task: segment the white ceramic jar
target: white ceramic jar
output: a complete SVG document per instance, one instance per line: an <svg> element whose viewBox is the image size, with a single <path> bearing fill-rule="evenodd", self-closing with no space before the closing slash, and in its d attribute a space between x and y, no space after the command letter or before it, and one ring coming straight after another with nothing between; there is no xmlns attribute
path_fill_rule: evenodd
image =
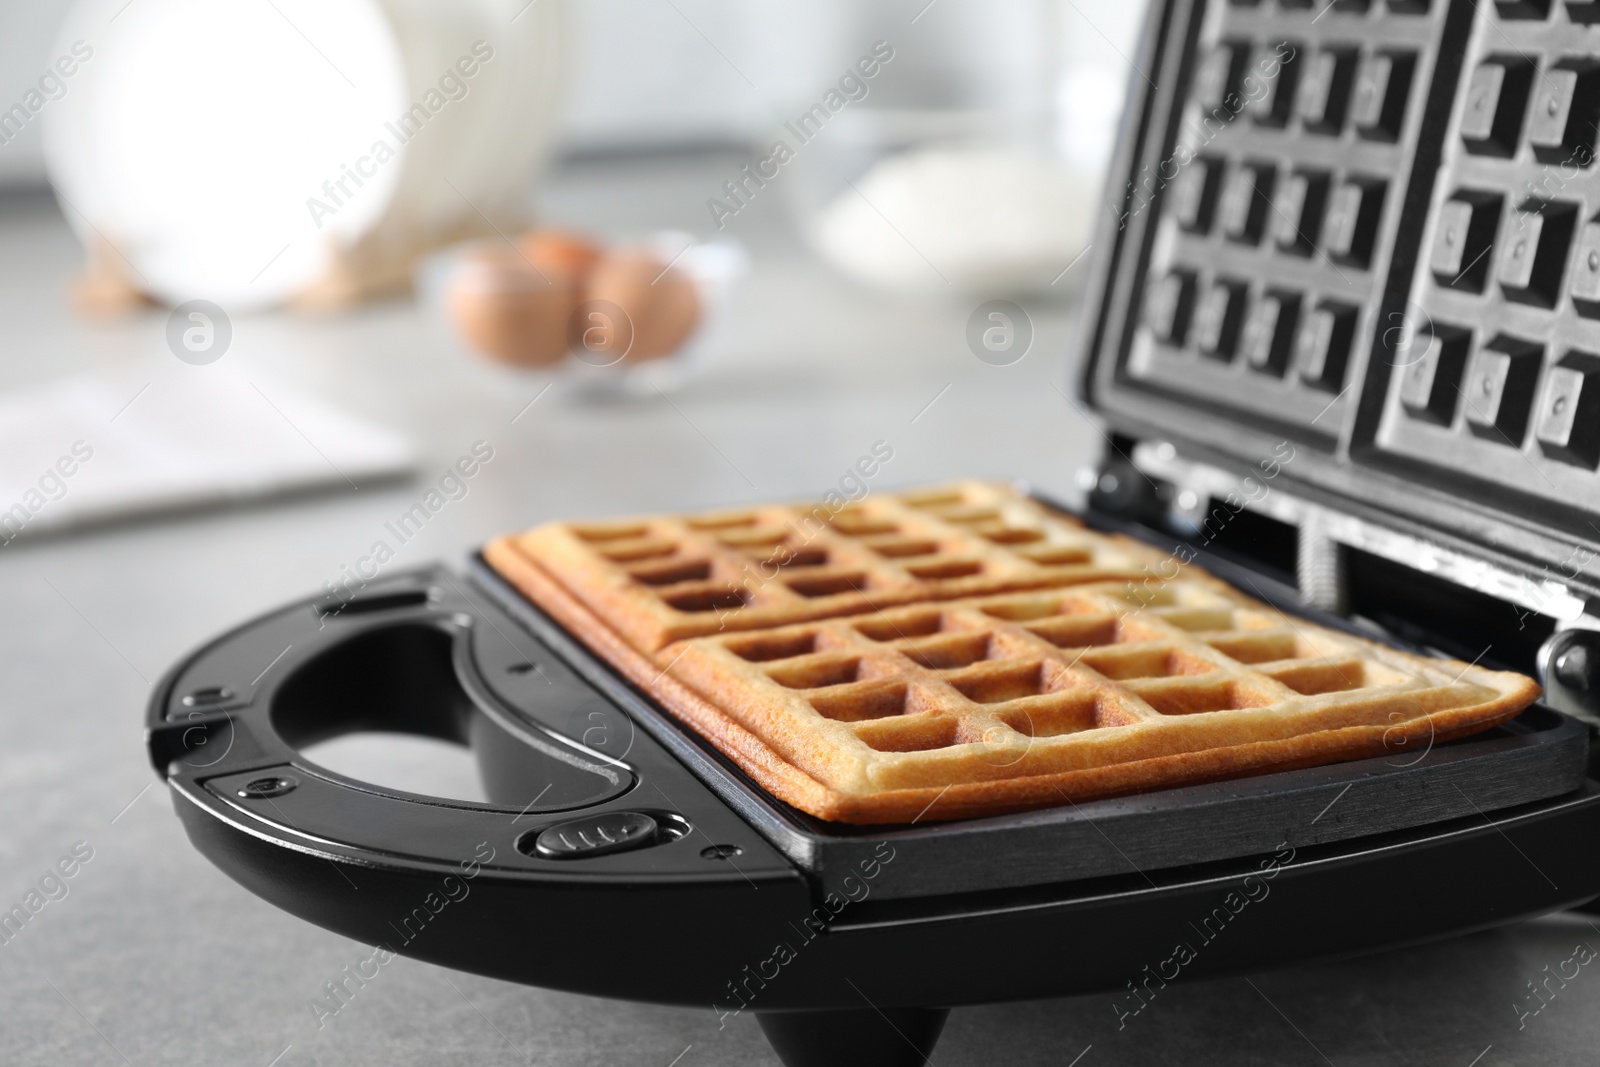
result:
<svg viewBox="0 0 1600 1067"><path fill-rule="evenodd" d="M566 23L562 0L275 0L249 4L188 0L79 0L64 24L55 52L74 69L61 94L41 107L48 169L63 210L101 268L119 272L132 288L170 304L204 298L238 310L284 303L340 304L407 285L417 257L446 242L526 225L531 177L552 143L562 89Z"/></svg>

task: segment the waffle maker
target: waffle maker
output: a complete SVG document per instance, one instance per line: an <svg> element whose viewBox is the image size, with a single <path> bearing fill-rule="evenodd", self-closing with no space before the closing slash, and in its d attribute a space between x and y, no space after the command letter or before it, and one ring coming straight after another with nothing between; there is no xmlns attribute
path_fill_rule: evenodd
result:
<svg viewBox="0 0 1600 1067"><path fill-rule="evenodd" d="M1590 776L1593 725L1600 717L1600 226L1594 152L1600 114L1600 4L1567 0L1214 3L1156 2L1140 45L1085 317L1082 397L1110 425L1109 450L1091 477L1086 522L1174 549L1287 612L1415 649L1539 674L1548 695L1511 723L1460 742L1396 748L1381 758L994 818L883 829L824 824L777 803L475 560L464 575L437 567L375 580L353 597L299 600L219 638L174 667L148 709L148 751L195 846L243 886L296 915L369 944L465 971L595 995L694 1006L726 1019L752 1011L786 1064L923 1063L951 1006L1096 991L1134 998L1156 981L1204 977L1378 950L1582 905L1600 895L1600 787ZM299 754L314 741L364 728L417 733L470 744L491 804L413 795L341 777ZM1174 979L1166 970L1178 941L1199 945ZM1219 911L1251 885L1269 887L1243 911Z"/></svg>

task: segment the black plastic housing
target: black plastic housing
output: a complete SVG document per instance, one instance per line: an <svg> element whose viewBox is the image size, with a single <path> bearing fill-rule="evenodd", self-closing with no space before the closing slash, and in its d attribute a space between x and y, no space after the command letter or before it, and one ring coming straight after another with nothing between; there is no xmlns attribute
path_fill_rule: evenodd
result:
<svg viewBox="0 0 1600 1067"><path fill-rule="evenodd" d="M1583 778L1588 733L1568 718L1537 708L1510 730L1371 766L1355 763L1077 807L1079 813L1141 859L1047 884L1007 884L1006 858L1063 829L1046 814L952 825L863 831L817 824L783 808L548 623L529 629L532 609L502 588L478 588L438 568L391 578L336 614L309 599L268 614L200 649L161 681L149 707L149 748L193 843L224 871L267 901L346 936L459 969L552 988L732 1011L862 1010L863 995L879 1008L926 1008L1115 988L1171 954L1174 939L1204 939L1188 977L1361 952L1550 911L1600 895L1600 854L1571 845L1600 831L1600 789ZM439 800L348 779L305 758L296 746L341 730L376 726L470 743L492 803ZM603 826L627 847L554 854L533 846L549 831L596 835ZM1232 803L1259 832L1253 841L1205 835L1200 823L1227 824ZM808 835L817 853L804 863L779 850ZM1203 850L1167 848L1175 835L1201 838ZM1012 954L1004 947L1024 941L1061 950ZM854 878L815 860L844 855ZM978 868L1000 868L1002 878L972 878Z"/></svg>

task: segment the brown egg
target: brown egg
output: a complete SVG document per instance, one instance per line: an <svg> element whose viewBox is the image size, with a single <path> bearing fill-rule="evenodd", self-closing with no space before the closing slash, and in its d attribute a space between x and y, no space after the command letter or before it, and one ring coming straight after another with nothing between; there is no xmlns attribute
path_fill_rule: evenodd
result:
<svg viewBox="0 0 1600 1067"><path fill-rule="evenodd" d="M684 271L641 249L623 249L603 255L589 276L583 307L614 305L624 313L627 321L615 331L619 342L631 331L631 344L625 351L627 360L642 361L663 357L677 350L693 332L701 317L700 301L694 282Z"/></svg>
<svg viewBox="0 0 1600 1067"><path fill-rule="evenodd" d="M457 264L447 287L446 299L449 315L458 333L477 350L498 361L521 366L541 366L558 362L567 352L566 328L580 293L576 280L566 273L552 270L542 274L517 251L490 246L468 253Z"/></svg>
<svg viewBox="0 0 1600 1067"><path fill-rule="evenodd" d="M557 229L537 229L521 235L517 242L520 251L537 269L549 275L560 273L574 279L581 285L603 253L600 245L583 234Z"/></svg>

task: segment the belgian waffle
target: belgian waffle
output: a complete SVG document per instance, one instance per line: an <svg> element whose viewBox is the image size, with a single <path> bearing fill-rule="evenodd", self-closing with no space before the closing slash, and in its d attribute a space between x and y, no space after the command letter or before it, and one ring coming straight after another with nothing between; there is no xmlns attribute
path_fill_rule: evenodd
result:
<svg viewBox="0 0 1600 1067"><path fill-rule="evenodd" d="M484 557L520 590L783 801L820 818L857 823L894 823L985 815L1387 753L1409 760L1435 742L1469 734L1514 716L1540 694L1526 677L1405 653L1284 615L1201 572L1129 539L1103 535L1002 487L966 483L933 491L877 496L850 505L776 506L694 517L662 516L601 524L554 523L489 544Z"/></svg>

